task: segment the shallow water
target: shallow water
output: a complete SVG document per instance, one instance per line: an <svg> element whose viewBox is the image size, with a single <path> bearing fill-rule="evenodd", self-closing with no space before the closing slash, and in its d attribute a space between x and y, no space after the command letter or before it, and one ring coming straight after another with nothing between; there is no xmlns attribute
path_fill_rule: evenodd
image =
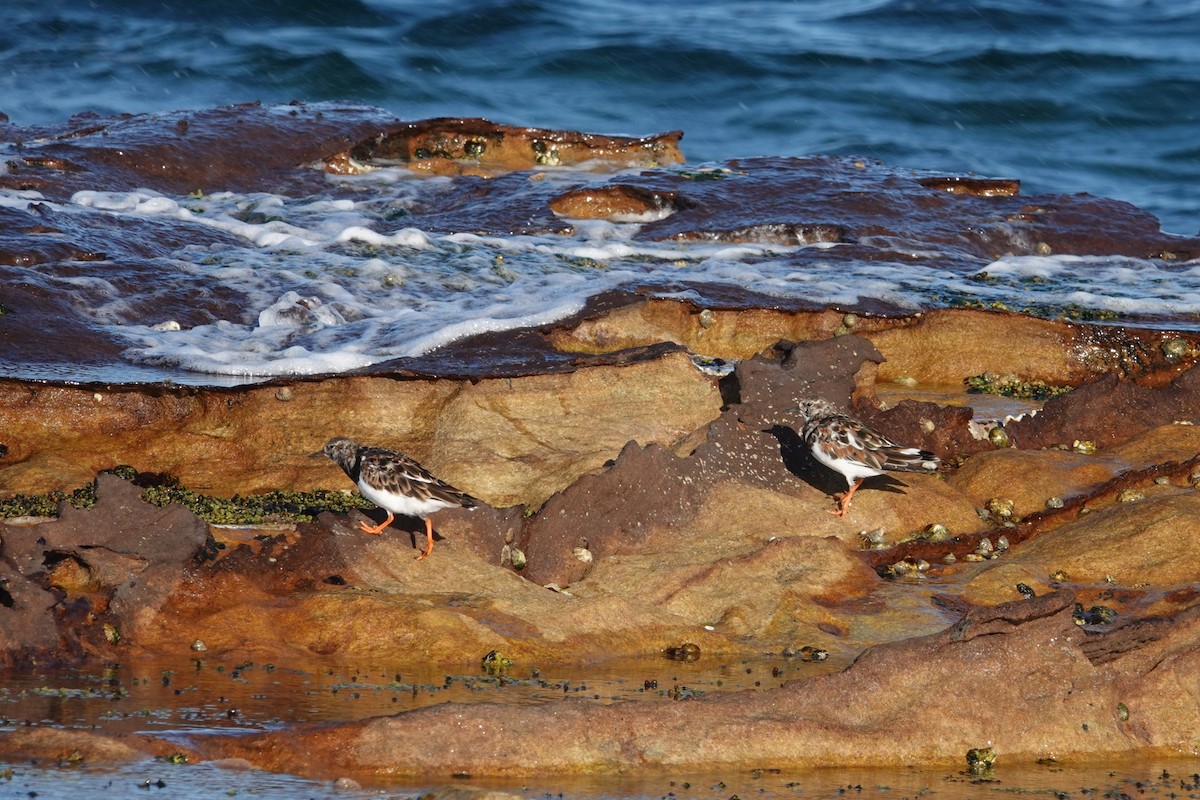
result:
<svg viewBox="0 0 1200 800"><path fill-rule="evenodd" d="M892 769L741 770L656 772L652 774L546 778L519 782L464 777L425 782L385 783L311 780L217 763L179 764L150 760L113 767L73 764L0 764L0 795L48 800L76 800L80 797L158 796L184 799L235 797L280 798L412 798L432 795L462 797L462 790L499 791L534 800L668 800L702 800L816 798L864 798L874 800L911 800L928 797L951 800L1020 796L1118 800L1153 797L1174 800L1200 797L1200 761L1186 758L1138 763L1118 760L1082 765L1004 765L1001 755L995 768L985 775L973 775L958 767Z"/></svg>
<svg viewBox="0 0 1200 800"><path fill-rule="evenodd" d="M901 236L863 236L857 243L800 245L650 240L648 223L573 220L569 233L512 235L456 229L473 225L460 214L448 232L439 203L470 203L479 215L503 215L520 187L474 195L469 181L425 177L391 166L360 177L329 177L324 190L308 197L222 191L177 198L150 191L77 191L65 202L49 201L36 192L0 190L0 204L52 219L59 228L102 229L113 223L128 224L127 243L148 247L169 230L183 242L148 257L132 254L27 267L0 265L0 276L18 292L1 318L8 332L9 376L46 380L236 383L277 376L335 373L422 355L473 335L543 325L569 316L603 293L626 289L706 303L700 286L752 291L762 305L857 308L880 306L906 313L961 304L1031 310L1043 316L1106 315L1129 324L1200 330L1200 263L1113 256L1042 255L982 257L939 238L945 231L912 226L932 239L918 252ZM739 163L763 185L787 184L788 176L826 168L836 182L841 164L764 161ZM593 180L592 174L562 169L539 172L538 191L561 191ZM31 326L37 316L56 319L56 334L73 342L43 357L45 326ZM977 223L1001 240L1029 235L982 215ZM718 229L736 227L738 219L712 209L698 222ZM858 226L885 225L864 212ZM76 323L61 320L68 308Z"/></svg>
<svg viewBox="0 0 1200 800"><path fill-rule="evenodd" d="M478 661L465 661L448 669L419 664L314 664L285 667L251 661L232 663L199 655L147 663L108 664L100 668L8 671L0 675L0 727L43 725L114 732L259 729L293 723L358 719L448 702L553 703L569 697L601 703L629 700L664 703L713 693L777 687L784 681L821 674L847 666L848 656L836 655L817 664L779 655L728 659L711 657L702 663L674 661L664 658L622 660L598 665L554 665L543 670L535 665L516 665L495 675L482 670Z"/></svg>
<svg viewBox="0 0 1200 800"><path fill-rule="evenodd" d="M656 703L683 702L712 693L772 688L787 680L802 679L845 667L845 659L811 663L772 654L749 658L704 657L690 664L661 658L630 660L596 666L513 667L502 676L485 674L476 664L463 662L461 672L399 665L282 667L247 662L235 664L197 656L147 664L112 664L99 668L7 671L0 677L0 730L29 726L49 726L112 733L146 733L185 743L189 735L219 733L230 735L302 722L359 719L444 702L556 703L568 698L604 703L621 700ZM148 759L116 766L68 759L55 763L0 763L0 796L54 798L129 796L136 790L172 797L408 797L465 788L502 790L530 798L696 798L702 800L823 797L910 798L933 796L952 800L1017 794L1060 797L1200 797L1200 759L1115 760L1079 765L1006 763L1002 753L991 773L971 776L960 766L884 769L836 768L809 770L661 770L629 775L557 776L517 781L460 776L422 782L401 782L353 775L361 785L310 780L217 762L194 764Z"/></svg>

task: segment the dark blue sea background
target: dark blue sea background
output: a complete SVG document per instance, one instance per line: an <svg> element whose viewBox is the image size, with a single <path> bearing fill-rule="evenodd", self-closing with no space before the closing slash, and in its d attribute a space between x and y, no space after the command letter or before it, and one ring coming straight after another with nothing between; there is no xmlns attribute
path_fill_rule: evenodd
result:
<svg viewBox="0 0 1200 800"><path fill-rule="evenodd" d="M849 154L872 157L899 166L1020 178L1026 192L1084 192L1126 200L1157 215L1168 232L1194 234L1200 228L1200 3L1195 0L880 0L650 3L621 0L408 1L208 0L180 3L145 0L5 0L0 15L0 109L18 126L61 123L77 112L160 112L250 101L343 100L374 104L408 120L440 116L483 116L501 123L639 135L682 128L684 152L693 163L760 155Z"/></svg>

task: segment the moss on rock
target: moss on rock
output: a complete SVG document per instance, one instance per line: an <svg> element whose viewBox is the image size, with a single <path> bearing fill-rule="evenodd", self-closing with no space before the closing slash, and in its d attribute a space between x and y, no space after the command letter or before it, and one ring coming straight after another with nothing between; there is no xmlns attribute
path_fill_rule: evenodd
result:
<svg viewBox="0 0 1200 800"><path fill-rule="evenodd" d="M369 509L375 506L357 494L338 490L290 491L275 491L241 497L222 498L199 493L178 485L174 477L151 473L142 473L130 467L120 466L103 472L111 473L142 487L141 500L159 507L176 504L185 506L203 520L212 524L241 525L266 524L284 524L307 521L324 511L344 512L356 508ZM60 504L65 501L75 508L88 508L95 504L95 486L94 481L71 492L54 491L38 495L18 495L6 500L0 500L0 519L30 516L58 517Z"/></svg>

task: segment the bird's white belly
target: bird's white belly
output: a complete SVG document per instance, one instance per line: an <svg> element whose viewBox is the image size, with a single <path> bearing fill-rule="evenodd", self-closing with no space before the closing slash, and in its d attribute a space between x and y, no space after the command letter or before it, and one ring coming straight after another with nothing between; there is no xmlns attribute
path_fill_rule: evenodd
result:
<svg viewBox="0 0 1200 800"><path fill-rule="evenodd" d="M833 470L845 476L849 486L861 478L871 477L883 474L884 470L878 469L859 463L847 460L839 460L831 457L819 448L814 448L813 454L818 461Z"/></svg>
<svg viewBox="0 0 1200 800"><path fill-rule="evenodd" d="M449 507L455 504L434 498L418 499L382 491L360 482L358 487L362 496L379 506L397 515L404 515L424 518L441 509Z"/></svg>

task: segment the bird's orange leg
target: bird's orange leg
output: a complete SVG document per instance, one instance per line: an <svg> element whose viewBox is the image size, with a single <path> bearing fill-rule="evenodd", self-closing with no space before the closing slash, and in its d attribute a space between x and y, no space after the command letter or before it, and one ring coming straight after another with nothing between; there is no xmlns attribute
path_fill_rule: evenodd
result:
<svg viewBox="0 0 1200 800"><path fill-rule="evenodd" d="M848 510L851 497L863 482L865 478L859 478L855 483L850 486L846 492L838 497L838 506L836 510L830 510L830 513L834 514L840 518L844 517Z"/></svg>
<svg viewBox="0 0 1200 800"><path fill-rule="evenodd" d="M428 556L432 551L434 544L431 519L425 518L427 537L427 547L417 558L417 560L421 560Z"/></svg>
<svg viewBox="0 0 1200 800"><path fill-rule="evenodd" d="M382 531L394 520L394 515L389 511L386 520L374 528L364 521L360 521L360 527L364 532L376 535L381 535Z"/></svg>

